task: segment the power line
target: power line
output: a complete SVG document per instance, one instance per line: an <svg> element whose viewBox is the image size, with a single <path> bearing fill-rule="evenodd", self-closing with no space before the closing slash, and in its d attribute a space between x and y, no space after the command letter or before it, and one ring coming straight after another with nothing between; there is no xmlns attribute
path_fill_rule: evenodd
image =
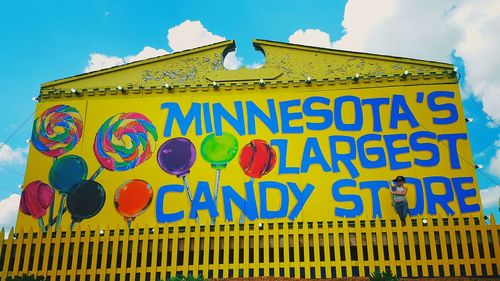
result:
<svg viewBox="0 0 500 281"><path fill-rule="evenodd" d="M0 168L4 169L21 177L23 177L25 176L21 173L6 166L2 165L0 165Z"/></svg>
<svg viewBox="0 0 500 281"><path fill-rule="evenodd" d="M8 191L12 193L17 193L15 192L19 191L19 188L15 188L15 191L12 190L4 186L0 186L0 189L4 189L2 190Z"/></svg>
<svg viewBox="0 0 500 281"><path fill-rule="evenodd" d="M2 221L3 223L16 224L17 218L17 217L13 219L10 219L12 218L6 219L7 218L2 219Z"/></svg>
<svg viewBox="0 0 500 281"><path fill-rule="evenodd" d="M9 140L24 126L29 119L33 116L35 112L32 112L21 124L21 125L16 128L0 145L0 150L2 149L4 145L6 145Z"/></svg>
<svg viewBox="0 0 500 281"><path fill-rule="evenodd" d="M459 85L460 89L466 94L468 98L472 100L474 105L484 114L485 114L490 121L494 124L495 124L497 128L500 128L500 126L495 120L495 119L486 112L483 110L482 105L478 102L474 96L467 92L467 90L461 85Z"/></svg>
<svg viewBox="0 0 500 281"><path fill-rule="evenodd" d="M0 143L0 150L10 141L12 137L18 133L19 131L34 114L36 112L32 112L21 124L21 125L16 128L4 141ZM4 165L0 165L0 168L2 168L15 174L19 176L23 177L25 176L21 173L5 166Z"/></svg>
<svg viewBox="0 0 500 281"><path fill-rule="evenodd" d="M8 197L0 198L0 201L7 201L18 204L21 202L18 200L13 199L15 198L10 198L10 194ZM15 193L18 195L21 195L17 193Z"/></svg>
<svg viewBox="0 0 500 281"><path fill-rule="evenodd" d="M462 155L458 152L458 148L456 152L460 157L462 159L469 165L475 169L477 171L487 178L493 183L496 185L499 185L495 180L481 170L476 168L475 164L471 163ZM449 146L446 144L442 142L436 142L436 144L446 146L449 150ZM419 122L419 126L422 126L425 130L430 131L426 126ZM487 113L483 111L494 123L498 125ZM392 97L384 92L383 93L384 95L390 99Z"/></svg>

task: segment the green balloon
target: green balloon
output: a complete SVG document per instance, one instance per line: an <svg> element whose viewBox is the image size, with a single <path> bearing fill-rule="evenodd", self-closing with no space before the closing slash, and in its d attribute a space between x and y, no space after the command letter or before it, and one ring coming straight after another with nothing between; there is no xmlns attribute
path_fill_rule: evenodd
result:
<svg viewBox="0 0 500 281"><path fill-rule="evenodd" d="M211 167L218 169L222 169L226 167L227 163L231 161L236 155L238 151L238 143L236 138L231 133L224 132L218 136L214 134L211 134L205 137L201 145L201 153L203 158L213 166Z"/></svg>

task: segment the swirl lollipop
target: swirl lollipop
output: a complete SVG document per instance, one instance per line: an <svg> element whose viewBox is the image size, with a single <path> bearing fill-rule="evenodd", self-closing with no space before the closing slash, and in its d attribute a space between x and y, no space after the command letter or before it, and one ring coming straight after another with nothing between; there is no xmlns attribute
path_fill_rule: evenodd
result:
<svg viewBox="0 0 500 281"><path fill-rule="evenodd" d="M77 183L87 178L88 172L87 165L84 159L79 156L73 155L68 155L57 159L52 166L49 173L49 181L52 187L60 192L61 196L61 201L56 223L56 230L59 229L61 222L67 195Z"/></svg>
<svg viewBox="0 0 500 281"><path fill-rule="evenodd" d="M272 147L266 141L258 139L254 139L249 143L244 146L241 150L239 158L239 163L242 169L246 175L250 177L252 182L253 182L255 178L260 178L265 175L269 173L274 167L276 163L276 153ZM244 214L241 214L240 219L240 223L244 223Z"/></svg>
<svg viewBox="0 0 500 281"><path fill-rule="evenodd" d="M83 123L82 118L77 109L67 105L57 105L46 110L37 118L34 121L31 140L34 147L42 153L50 157L58 157L73 149L80 140L82 133Z"/></svg>
<svg viewBox="0 0 500 281"><path fill-rule="evenodd" d="M24 189L21 195L20 206L20 211L26 215L30 215L34 218L38 220L39 225L44 233L46 231L45 226L43 221L43 217L46 213L47 209L51 204L54 198L54 191L49 185L44 183L40 181L34 181L27 185Z"/></svg>
<svg viewBox="0 0 500 281"><path fill-rule="evenodd" d="M67 201L67 208L72 217L71 229L73 229L77 222L93 217L98 214L104 205L106 197L104 188L98 183L92 180L83 180L76 184L71 190L68 194Z"/></svg>
<svg viewBox="0 0 500 281"><path fill-rule="evenodd" d="M66 105L56 105L45 110L39 117L34 120L31 139L31 142L36 149L47 156L56 158L73 149L82 137L83 124L82 117L76 108ZM49 224L52 223L54 204L53 200L50 207L49 220Z"/></svg>
<svg viewBox="0 0 500 281"><path fill-rule="evenodd" d="M192 142L186 138L179 137L170 139L161 145L158 151L157 158L158 163L163 170L169 174L182 178L191 206L193 201L193 196L190 190L186 175L190 173L190 169L193 165L196 159L196 150ZM198 216L196 219L199 222Z"/></svg>
<svg viewBox="0 0 500 281"><path fill-rule="evenodd" d="M134 112L118 114L108 119L100 128L95 138L94 145L94 152L101 166L97 172L91 177L92 181L105 168L111 171L125 171L133 168L150 158L155 148L155 145L158 138L156 129L150 120L142 114Z"/></svg>
<svg viewBox="0 0 500 281"><path fill-rule="evenodd" d="M129 229L132 221L138 216L145 212L149 207L152 201L153 197L153 191L150 184L142 180L137 179L133 179L125 182L116 190L114 200L115 207L118 213L124 217L127 222Z"/></svg>
<svg viewBox="0 0 500 281"><path fill-rule="evenodd" d="M202 156L206 161L212 165L212 168L216 169L216 177L215 184L214 201L217 207L218 194L219 190L221 169L224 169L227 165L236 155L238 151L238 146L237 139L231 134L226 132L222 132L222 134L218 136L214 134L211 134L204 138L201 145L201 152ZM212 219L212 224L216 223L215 222L215 218Z"/></svg>

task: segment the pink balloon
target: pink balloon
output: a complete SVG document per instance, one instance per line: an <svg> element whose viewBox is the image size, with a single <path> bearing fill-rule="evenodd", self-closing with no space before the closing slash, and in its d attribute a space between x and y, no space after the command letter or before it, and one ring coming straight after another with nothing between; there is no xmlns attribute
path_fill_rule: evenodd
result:
<svg viewBox="0 0 500 281"><path fill-rule="evenodd" d="M36 219L41 218L46 214L47 209L51 204L54 198L54 191L49 185L44 183L40 181L34 181L26 186L23 191L21 196L20 209L24 214L29 215Z"/></svg>

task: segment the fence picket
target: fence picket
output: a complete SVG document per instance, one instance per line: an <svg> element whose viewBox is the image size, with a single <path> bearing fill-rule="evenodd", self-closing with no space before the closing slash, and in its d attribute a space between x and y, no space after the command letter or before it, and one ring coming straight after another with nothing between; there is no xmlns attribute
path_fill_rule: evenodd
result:
<svg viewBox="0 0 500 281"><path fill-rule="evenodd" d="M260 225L249 221L242 224L223 223L213 226L192 226L144 227L137 224L133 230L121 229L117 226L107 226L102 235L98 230L77 226L75 231L54 232L50 230L45 234L32 229L20 230L15 235L13 230L6 238L0 240L0 249L2 264L1 279L23 273L50 276L52 280L78 280L107 280L164 279L180 274L201 274L206 277L251 277L266 275L290 277L325 278L359 275L364 276L378 268L383 271L387 267L405 277L478 275L497 276L500 265L499 225L485 223L481 217L450 217L436 218L423 225L421 217L414 217L403 227L398 220L394 221L378 219L365 221L341 219L333 221L301 223L276 221ZM419 259L416 250L420 252Z"/></svg>

